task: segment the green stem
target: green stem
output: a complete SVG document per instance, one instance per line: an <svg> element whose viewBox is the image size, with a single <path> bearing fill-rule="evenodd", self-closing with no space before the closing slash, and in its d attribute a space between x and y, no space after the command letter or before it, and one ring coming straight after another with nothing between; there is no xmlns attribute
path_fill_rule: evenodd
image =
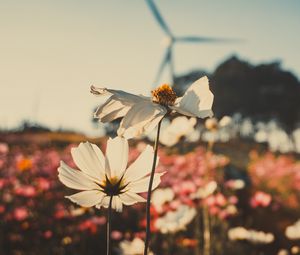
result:
<svg viewBox="0 0 300 255"><path fill-rule="evenodd" d="M152 167L148 189L147 195L146 214L146 235L145 240L144 255L147 255L148 253L149 244L150 240L151 232L150 225L151 227L151 219L150 210L151 198L152 188L154 177L157 159L158 148L160 131L162 119L160 122L158 124L157 133L154 148L154 154Z"/></svg>
<svg viewBox="0 0 300 255"><path fill-rule="evenodd" d="M210 255L210 251L211 247L210 246L211 242L210 227L210 223L209 214L207 206L204 206L203 211L203 218L204 234L203 232L204 240L204 249L203 254L206 255Z"/></svg>
<svg viewBox="0 0 300 255"><path fill-rule="evenodd" d="M200 228L200 214L198 208L197 211L195 223L195 236L197 241L197 245L195 246L194 253L196 255L200 255L200 250L199 245L201 237Z"/></svg>
<svg viewBox="0 0 300 255"><path fill-rule="evenodd" d="M203 216L203 255L210 255L211 249L211 236L210 221L210 217L208 209L209 208L205 205L203 205L202 218ZM207 145L207 152L213 152L214 142L215 141L209 141ZM204 176L204 179L208 179L208 176L207 171Z"/></svg>
<svg viewBox="0 0 300 255"><path fill-rule="evenodd" d="M112 216L111 218L112 212L112 204L113 196L110 196L109 206L108 206L107 223L107 255L111 255L111 220Z"/></svg>

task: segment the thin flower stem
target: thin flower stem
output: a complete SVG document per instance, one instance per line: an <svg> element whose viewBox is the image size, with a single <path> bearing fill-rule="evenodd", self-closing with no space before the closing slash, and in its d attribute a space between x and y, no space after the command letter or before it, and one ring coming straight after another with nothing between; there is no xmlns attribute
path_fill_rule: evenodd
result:
<svg viewBox="0 0 300 255"><path fill-rule="evenodd" d="M203 207L203 230L204 228L203 239L204 243L203 248L203 254L206 255L210 255L211 245L211 235L210 222L210 218L207 206L205 204ZM213 152L214 142L215 141L210 141L207 146L207 152L209 153ZM207 178L208 176L206 175L205 177Z"/></svg>
<svg viewBox="0 0 300 255"><path fill-rule="evenodd" d="M151 234L151 230L150 228L151 224L150 206L151 202L151 198L152 188L154 177L157 159L158 149L159 139L160 131L162 120L160 120L160 122L158 124L157 133L155 141L154 150L154 154L152 167L148 189L147 195L146 214L146 235L145 240L144 255L147 255L148 253L149 243Z"/></svg>
<svg viewBox="0 0 300 255"><path fill-rule="evenodd" d="M196 214L195 225L195 235L196 239L198 242L196 246L195 245L194 254L196 255L200 255L200 251L199 244L201 237L200 229L201 225L200 227L200 222L201 220L199 215L198 214L199 214L199 210L196 211L198 211L197 216Z"/></svg>
<svg viewBox="0 0 300 255"><path fill-rule="evenodd" d="M111 220L112 208L112 204L113 196L110 196L109 206L108 206L107 223L107 255L111 255Z"/></svg>
<svg viewBox="0 0 300 255"><path fill-rule="evenodd" d="M206 255L210 255L211 243L210 225L210 221L209 214L207 206L204 206L203 211L203 216L204 234L204 249L203 254Z"/></svg>

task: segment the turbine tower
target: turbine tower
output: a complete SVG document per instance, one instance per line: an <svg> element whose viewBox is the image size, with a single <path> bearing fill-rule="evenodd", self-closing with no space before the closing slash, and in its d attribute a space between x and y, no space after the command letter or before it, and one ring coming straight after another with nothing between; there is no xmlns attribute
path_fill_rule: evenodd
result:
<svg viewBox="0 0 300 255"><path fill-rule="evenodd" d="M175 78L174 65L174 60L173 49L176 43L219 43L232 42L236 42L240 41L239 39L219 38L215 37L195 36L175 36L171 31L158 9L153 0L145 0L154 17L166 36L164 40L166 48L164 55L161 62L154 81L154 86L156 86L163 72L167 65L169 66L170 75L173 86Z"/></svg>

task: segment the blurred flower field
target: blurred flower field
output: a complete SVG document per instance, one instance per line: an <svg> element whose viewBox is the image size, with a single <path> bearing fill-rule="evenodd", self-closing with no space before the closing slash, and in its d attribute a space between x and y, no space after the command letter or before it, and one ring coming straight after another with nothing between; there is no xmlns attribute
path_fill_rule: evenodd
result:
<svg viewBox="0 0 300 255"><path fill-rule="evenodd" d="M200 143L196 139L184 142L182 138L176 146L161 146L159 150L160 161L156 172L166 172L159 187L153 192L151 209L153 234L150 251L159 255L170 254L175 255L193 254L198 255L203 254L201 249L204 239L209 239L211 254L300 254L300 164L298 154L282 154L278 152L272 152L256 143L250 143L241 139L230 142L217 141L215 133L209 134L204 132L202 138L206 138L210 141ZM82 208L71 203L64 196L73 193L58 181L57 170L61 159L76 169L69 150L78 144L70 142L33 143L16 140L12 143L0 142L0 254L10 255L49 254L91 254L105 254L106 230L106 210L98 210L94 208ZM137 255L142 254L145 231L145 204L140 203L130 207L125 207L123 213L113 212L113 254ZM132 142L129 159L132 162L146 146L148 139ZM92 141L105 149L106 137ZM245 143L248 149L244 151Z"/></svg>

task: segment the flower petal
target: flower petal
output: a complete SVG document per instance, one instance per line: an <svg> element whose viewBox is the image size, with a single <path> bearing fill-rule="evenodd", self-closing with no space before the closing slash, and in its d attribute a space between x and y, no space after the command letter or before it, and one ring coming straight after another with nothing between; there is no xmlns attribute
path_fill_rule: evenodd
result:
<svg viewBox="0 0 300 255"><path fill-rule="evenodd" d="M130 192L136 193L140 193L147 192L150 179L150 176L144 178L134 182L131 182L127 187ZM161 178L160 177L165 173L156 173L154 176L153 184L152 186L152 190L153 190L160 184L161 180Z"/></svg>
<svg viewBox="0 0 300 255"><path fill-rule="evenodd" d="M106 157L107 163L106 170L109 171L108 174L109 177L121 177L125 170L128 162L128 142L125 138L119 137L117 137L113 139L109 138L107 142Z"/></svg>
<svg viewBox="0 0 300 255"><path fill-rule="evenodd" d="M79 143L81 144L77 147L73 148L71 150L72 157L76 165L85 173L98 183L105 178L105 159L103 154L99 148L95 145L88 142L84 142L86 143Z"/></svg>
<svg viewBox="0 0 300 255"><path fill-rule="evenodd" d="M118 196L113 196L112 201L112 209L114 209L119 212L121 212L123 207L123 204L121 200ZM109 206L110 200L110 196L105 196L101 202L102 203L97 204L96 207L98 209L102 208L100 207L108 208Z"/></svg>
<svg viewBox="0 0 300 255"><path fill-rule="evenodd" d="M106 95L111 96L112 99L122 102L125 105L132 105L145 100L149 100L147 97L136 95L120 90L116 90L104 88L98 88L94 86L91 86L91 93L97 96L104 96Z"/></svg>
<svg viewBox="0 0 300 255"><path fill-rule="evenodd" d="M84 191L74 194L70 196L66 196L66 198L70 199L71 201L84 207L90 207L94 206L102 201L105 195L102 191L98 190L87 190L89 191Z"/></svg>
<svg viewBox="0 0 300 255"><path fill-rule="evenodd" d="M169 107L172 109L182 114L189 116L203 118L208 117L212 117L213 113L211 109L212 107L214 95L212 93L209 88L208 78L205 76L195 82L190 86L182 97L177 99L176 105Z"/></svg>
<svg viewBox="0 0 300 255"><path fill-rule="evenodd" d="M82 190L98 189L99 187L89 176L82 172L74 169L65 164L62 160L60 163L60 167L58 169L59 174L58 177L61 182L68 187L73 189Z"/></svg>
<svg viewBox="0 0 300 255"><path fill-rule="evenodd" d="M159 121L168 111L164 107L153 103L149 101L144 101L134 105L128 112L123 119L120 124L118 131L118 135L124 136L128 139L138 136L146 132L145 131L149 132L156 126Z"/></svg>
<svg viewBox="0 0 300 255"><path fill-rule="evenodd" d="M113 196L112 205L112 209L114 209L118 212L122 212L123 206L121 199L117 196Z"/></svg>
<svg viewBox="0 0 300 255"><path fill-rule="evenodd" d="M146 199L145 199L139 195L135 193L128 191L126 192L119 195L119 196L123 204L128 205L132 205L138 202L146 202Z"/></svg>
<svg viewBox="0 0 300 255"><path fill-rule="evenodd" d="M130 108L130 106L127 106L122 103L122 102L114 100L115 99L109 98L103 105L99 106L95 113L94 114L94 118L99 118L101 122L109 122L118 118L122 117L127 113Z"/></svg>
<svg viewBox="0 0 300 255"><path fill-rule="evenodd" d="M164 113L160 113L155 116L149 123L144 126L144 133L147 134L151 133L162 119L165 115L166 113L162 112Z"/></svg>
<svg viewBox="0 0 300 255"><path fill-rule="evenodd" d="M152 168L152 163L154 152L152 146L147 145L147 146L144 150L139 156L127 169L124 175L124 180L126 180L126 182L130 182L138 180L150 173L150 172Z"/></svg>
<svg viewBox="0 0 300 255"><path fill-rule="evenodd" d="M111 197L106 195L100 203L95 206L97 209L100 209L101 207L108 208L110 199L110 198Z"/></svg>

